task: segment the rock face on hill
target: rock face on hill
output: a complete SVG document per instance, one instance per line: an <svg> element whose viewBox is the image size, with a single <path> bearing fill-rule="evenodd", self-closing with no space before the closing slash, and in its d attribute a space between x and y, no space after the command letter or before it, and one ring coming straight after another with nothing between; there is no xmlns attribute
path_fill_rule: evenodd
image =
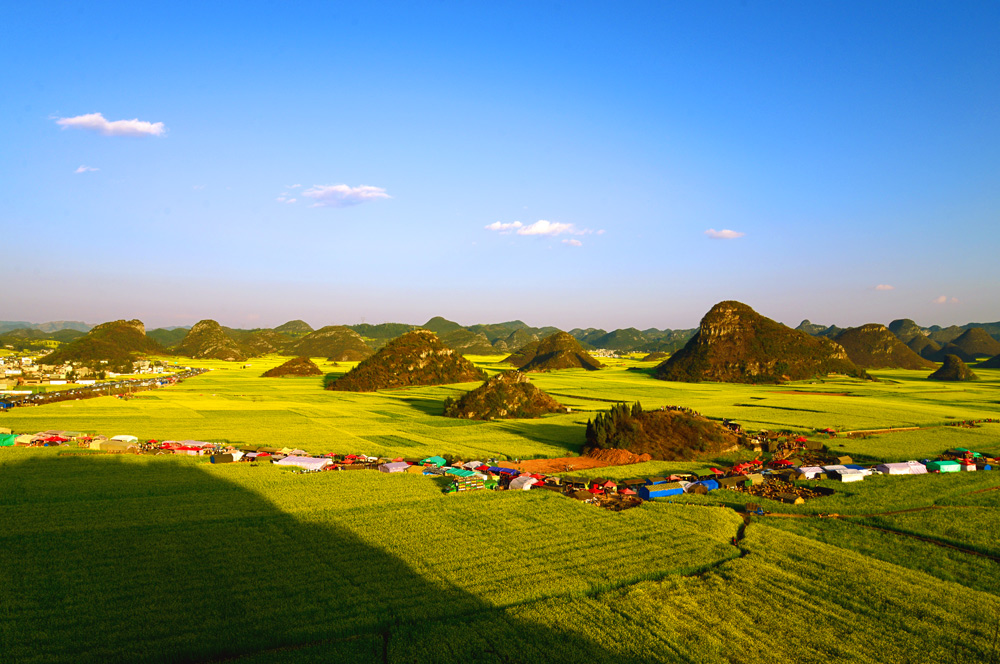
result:
<svg viewBox="0 0 1000 664"><path fill-rule="evenodd" d="M480 387L467 393L460 398L446 400L445 404L444 415L449 417L485 420L516 418L537 418L548 413L564 413L569 411L550 396L530 383L526 375L517 371L505 371L489 379Z"/></svg>
<svg viewBox="0 0 1000 664"><path fill-rule="evenodd" d="M262 377L303 376L316 376L323 375L322 371L312 360L307 357L297 357L286 362L263 373Z"/></svg>
<svg viewBox="0 0 1000 664"><path fill-rule="evenodd" d="M141 355L163 353L163 348L154 340L147 337L143 323L138 320L118 320L97 325L88 332L42 358L39 363L57 365L69 362L92 368L104 367L112 371L129 371L133 361Z"/></svg>
<svg viewBox="0 0 1000 664"><path fill-rule="evenodd" d="M410 386L447 384L486 380L487 375L454 350L445 346L434 333L427 330L414 330L388 342L385 346L341 377L328 376L325 389L347 391L367 391Z"/></svg>
<svg viewBox="0 0 1000 664"><path fill-rule="evenodd" d="M850 360L860 367L867 369L874 368L927 369L934 368L933 362L920 357L887 328L880 324L872 323L845 330L833 339L845 349Z"/></svg>
<svg viewBox="0 0 1000 664"><path fill-rule="evenodd" d="M971 381L978 380L978 376L958 357L954 355L947 355L942 366L927 378L931 380L950 381Z"/></svg>
<svg viewBox="0 0 1000 664"><path fill-rule="evenodd" d="M233 361L243 361L247 359L248 355L233 338L228 335L220 324L213 320L202 320L195 324L180 343L174 349L178 354L198 359L215 359Z"/></svg>
<svg viewBox="0 0 1000 664"><path fill-rule="evenodd" d="M673 461L715 457L723 453L734 451L741 441L737 435L721 425L687 409L668 407L662 410L644 411L637 402L635 405L618 404L608 411L600 414L587 424L585 451L590 454L595 450L615 448L638 454L648 454L652 459Z"/></svg>
<svg viewBox="0 0 1000 664"><path fill-rule="evenodd" d="M358 333L345 326L327 326L308 334L300 339L292 345L291 349L296 355L314 357L327 357L332 361L361 361L370 356L374 353Z"/></svg>
<svg viewBox="0 0 1000 664"><path fill-rule="evenodd" d="M841 373L861 377L867 374L851 361L842 346L824 337L814 337L781 324L759 314L747 305L734 301L725 301L714 306L704 317L697 332L685 346L656 368L655 374L659 379L692 382L707 381L750 383L775 383L787 380L798 380L834 373Z"/></svg>
<svg viewBox="0 0 1000 664"><path fill-rule="evenodd" d="M545 371L557 369L578 368L589 370L601 369L603 365L584 351L577 340L566 332L558 332L541 340L527 345L503 360L523 371Z"/></svg>
<svg viewBox="0 0 1000 664"><path fill-rule="evenodd" d="M969 355L976 357L991 357L1000 353L1000 342L989 335L985 329L978 327L974 327L968 329L964 332L951 343L964 351Z"/></svg>

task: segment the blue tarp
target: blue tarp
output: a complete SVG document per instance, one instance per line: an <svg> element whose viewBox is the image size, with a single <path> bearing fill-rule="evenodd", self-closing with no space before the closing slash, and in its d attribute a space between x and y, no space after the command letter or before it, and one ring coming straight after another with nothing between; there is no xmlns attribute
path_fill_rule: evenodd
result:
<svg viewBox="0 0 1000 664"><path fill-rule="evenodd" d="M519 475L521 472L514 469L494 466L488 468L489 472L495 474L506 473L512 475Z"/></svg>
<svg viewBox="0 0 1000 664"><path fill-rule="evenodd" d="M638 494L642 499L647 500L654 498L667 497L677 495L681 495L685 492L683 488L674 486L668 487L662 484L658 485L647 485L639 488Z"/></svg>
<svg viewBox="0 0 1000 664"><path fill-rule="evenodd" d="M718 490L720 487L719 483L716 480L708 479L706 480L702 480L689 485L684 489L688 492L692 491L696 486L703 486L709 491Z"/></svg>

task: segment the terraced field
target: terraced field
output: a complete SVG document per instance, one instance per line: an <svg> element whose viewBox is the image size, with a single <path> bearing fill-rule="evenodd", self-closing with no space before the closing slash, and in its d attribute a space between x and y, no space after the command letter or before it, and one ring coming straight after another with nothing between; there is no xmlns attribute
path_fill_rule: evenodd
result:
<svg viewBox="0 0 1000 664"><path fill-rule="evenodd" d="M1000 472L867 478L799 507L761 501L772 512L790 514L744 520L737 512L747 495L725 490L612 513L545 491L443 495L435 479L368 472L297 474L273 466L210 465L197 458L95 455L56 448L2 448L0 452L0 662L319 662L565 662L1000 661L1000 592L996 540L1000 523ZM984 381L972 386L931 384L918 372L879 372L880 383L840 380L779 386L689 385L654 381L635 361L618 361L602 372L563 371L531 377L574 412L532 421L467 423L439 416L443 399L474 384L357 394L323 392L317 379L259 379L278 357L248 366L215 362L211 373L127 401L107 398L15 410L0 416L0 425L30 431L53 428L304 447L308 450L414 455L449 452L463 456L565 456L579 452L586 419L616 400L689 406L711 417L734 417L749 427L875 429L918 425L919 431L828 441L851 455L907 459L961 446L1000 450L1000 424L968 428L939 426L966 418L1000 417L1000 372L982 371ZM621 478L681 471L702 472L712 461L692 464L657 462L577 473ZM498 358L476 358L481 367L496 372Z"/></svg>

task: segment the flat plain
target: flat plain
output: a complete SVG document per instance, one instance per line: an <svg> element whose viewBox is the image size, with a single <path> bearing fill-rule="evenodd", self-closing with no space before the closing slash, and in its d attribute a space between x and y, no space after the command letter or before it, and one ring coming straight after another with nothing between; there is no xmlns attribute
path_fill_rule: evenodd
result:
<svg viewBox="0 0 1000 664"><path fill-rule="evenodd" d="M851 486L828 482L837 493L799 506L766 503L775 516L742 518L743 493L720 491L613 513L545 491L444 495L432 478L371 472L299 474L275 467L213 466L198 458L91 454L56 448L3 448L0 459L0 662L207 661L680 661L691 662L884 661L1000 661L1000 531L1000 471L916 477L873 477ZM258 378L284 359L276 356L244 364L207 361L213 372L126 400L103 398L19 409L0 416L0 425L18 430L69 429L161 439L195 439L304 448L309 451L411 456L444 453L475 459L573 455L579 452L587 419L617 401L688 406L710 417L728 417L754 429L916 430L826 441L838 452L869 460L924 458L956 446L1000 453L1000 424L949 426L967 419L1000 418L1000 371L982 371L978 384L930 383L923 372L879 371L875 383L840 378L773 386L665 383L649 377L642 362L619 359L600 372L569 370L532 375L533 382L573 409L569 414L524 421L468 422L441 417L442 401L475 383L360 394L323 392L318 378ZM716 461L656 463L588 471L610 477L645 476L676 470L700 472ZM496 356L474 360L491 373L504 368Z"/></svg>

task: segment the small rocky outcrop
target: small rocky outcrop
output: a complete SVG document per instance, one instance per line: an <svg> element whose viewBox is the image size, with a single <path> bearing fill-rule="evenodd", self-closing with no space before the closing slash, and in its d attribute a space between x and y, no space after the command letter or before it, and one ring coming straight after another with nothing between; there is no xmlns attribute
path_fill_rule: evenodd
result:
<svg viewBox="0 0 1000 664"><path fill-rule="evenodd" d="M308 357L297 357L286 362L263 373L261 377L305 376L316 376L323 375L323 371Z"/></svg>
<svg viewBox="0 0 1000 664"><path fill-rule="evenodd" d="M516 367L522 371L543 371L572 368L582 368L586 370L597 370L603 367L601 363L588 354L581 346L579 341L567 333L559 331L539 341L530 343L508 357L504 361Z"/></svg>
<svg viewBox="0 0 1000 664"><path fill-rule="evenodd" d="M419 329L407 333L390 341L373 355L367 358L346 374L339 376L328 374L325 383L325 389L332 390L369 392L374 390L424 385L448 384L487 380L487 374L454 350L445 346L435 334L427 330Z"/></svg>
<svg viewBox="0 0 1000 664"><path fill-rule="evenodd" d="M566 413L568 409L531 383L526 375L518 371L505 371L489 379L482 385L457 399L448 399L445 403L444 415L449 417L484 420L537 418L549 413Z"/></svg>
<svg viewBox="0 0 1000 664"><path fill-rule="evenodd" d="M947 355L942 366L928 377L929 380L948 381L971 381L978 380L978 376L958 357L954 355Z"/></svg>

